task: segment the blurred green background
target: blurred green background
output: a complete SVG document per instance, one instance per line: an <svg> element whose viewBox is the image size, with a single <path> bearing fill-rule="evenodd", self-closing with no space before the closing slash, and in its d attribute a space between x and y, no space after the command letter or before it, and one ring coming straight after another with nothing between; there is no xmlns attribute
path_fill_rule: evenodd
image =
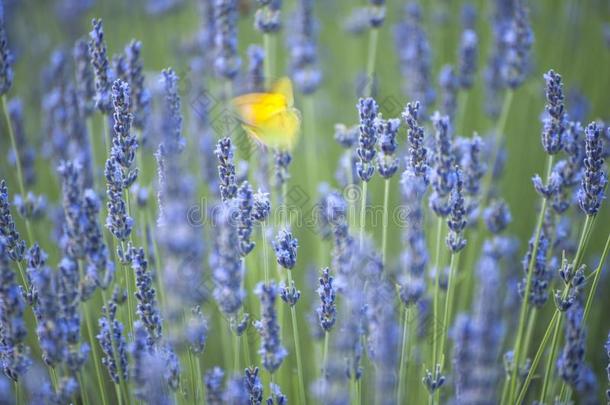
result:
<svg viewBox="0 0 610 405"><path fill-rule="evenodd" d="M610 120L610 50L604 36L604 24L610 22L610 2L606 0L531 0L529 4L535 37L532 74L514 96L506 128L508 156L501 188L514 216L510 229L522 242L528 240L534 226L538 200L530 180L532 174L543 172L545 156L540 145L541 115L544 108L543 73L552 68L562 75L566 92L575 89L581 92L590 102L589 120ZM91 17L103 18L109 56L121 50L132 37L143 41L143 58L150 85L162 68L172 66L179 75L188 71L189 56L184 50L202 24L195 0L183 1L175 8L159 16L145 13L146 2L141 0L124 1L96 0L91 7L70 20L62 19L56 12L62 1L7 1L7 21L10 45L17 57L14 87L8 95L23 97L26 107L25 115L28 141L39 145L46 135L42 131L41 98L41 69L48 65L50 52L63 45L70 53L74 40L89 33ZM323 180L332 183L340 148L333 139L334 123L355 124L357 119L356 77L364 71L368 40L367 33L355 37L342 30L343 21L353 9L366 4L363 0L317 0L315 6L320 28L319 57L324 77L323 84L315 94L317 161ZM398 116L409 100L403 93L393 35L394 25L404 18L404 1L388 0L387 19L381 30L376 69L379 86L377 97L385 117ZM457 47L461 30L460 15L462 1L429 0L421 2L424 12L424 24L432 46L435 84L440 66L457 61ZM468 99L465 118L465 134L477 132L484 136L494 125L484 113L484 84L482 72L488 58L492 39L489 23L491 1L472 1L478 11L477 29L481 46L476 84ZM244 68L247 64L246 47L252 44L262 44L262 35L253 29L253 15L257 5L252 1L242 1L239 34L239 44ZM599 325L589 335L589 353L600 375L604 360L601 343L610 327L610 318L597 310L591 322ZM33 191L48 195L51 200L57 199L59 187L47 162L38 159L39 179ZM610 228L610 205L606 201L598 218L588 254L600 251ZM291 184L308 184L303 143L295 149ZM0 178L8 177L10 190L17 190L14 175L5 158L9 142L2 126ZM391 224L388 257L397 262L400 249L400 229ZM382 182L377 177L369 187L371 203L382 205ZM602 280L597 306L607 308L610 303L607 277ZM287 54L283 38L278 41L279 75L285 70ZM393 180L392 205L399 204L398 175ZM311 245L303 244L299 252L300 257L314 257ZM295 8L295 0L284 1L285 17ZM189 99L183 88L183 112L188 115ZM399 144L406 142L405 132L401 130ZM380 239L380 228L371 230ZM382 102L392 99L391 108ZM296 105L301 108L300 98L297 94ZM186 134L190 141L198 134ZM145 170L155 171L152 165Z"/></svg>

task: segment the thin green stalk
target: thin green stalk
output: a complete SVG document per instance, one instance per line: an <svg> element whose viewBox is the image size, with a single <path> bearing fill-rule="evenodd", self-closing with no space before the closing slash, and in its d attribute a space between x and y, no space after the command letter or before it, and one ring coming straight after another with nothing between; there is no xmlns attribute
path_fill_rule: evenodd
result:
<svg viewBox="0 0 610 405"><path fill-rule="evenodd" d="M262 248L263 254L263 262L264 276L265 284L268 285L269 283L269 264L268 251L266 231L266 222L263 222L261 225Z"/></svg>
<svg viewBox="0 0 610 405"><path fill-rule="evenodd" d="M362 193L361 200L360 215L360 219L359 248L362 249L363 247L364 239L364 235L366 215L367 188L368 182L364 181L362 183Z"/></svg>
<svg viewBox="0 0 610 405"><path fill-rule="evenodd" d="M239 342L237 334L233 331L232 335L233 341L234 353L234 357L233 368L236 373L240 373L239 361L240 363L240 357Z"/></svg>
<svg viewBox="0 0 610 405"><path fill-rule="evenodd" d="M553 369L555 355L559 336L559 332L562 318L560 317L555 324L551 345L551 350L548 355L547 360L543 383L540 394L540 403L544 403L550 381L550 376Z"/></svg>
<svg viewBox="0 0 610 405"><path fill-rule="evenodd" d="M306 399L304 387L304 376L301 356L301 352L297 319L295 306L291 306L290 308L295 347L296 356L297 362L297 368L299 383L299 393L300 403L307 404ZM288 280L288 286L292 285L291 270L287 270Z"/></svg>
<svg viewBox="0 0 610 405"><path fill-rule="evenodd" d="M511 403L516 393L517 386L518 372L521 356L522 341L525 326L526 316L528 311L533 271L538 249L542 227L548 202L546 198L543 198L534 236L534 242L528 266L526 281L525 292L520 311L519 322L515 341L514 356L514 360L509 393L509 403ZM547 174L546 179L549 179L553 165L553 155L548 155L547 160Z"/></svg>
<svg viewBox="0 0 610 405"><path fill-rule="evenodd" d="M16 141L10 116L7 106L6 97L4 93L1 97L1 101L4 117L15 159L17 174L18 185L23 198L26 198L26 194L23 177L21 161ZM24 218L29 246L34 243L33 233L31 227L30 221L28 218Z"/></svg>
<svg viewBox="0 0 610 405"><path fill-rule="evenodd" d="M555 338L558 333L562 320L560 311L556 308L554 314L546 330L543 339L538 349L527 376L517 398L517 403L521 402L525 396L533 375L542 356L547 342L550 337L553 326L555 332L553 338L555 344L556 340ZM575 269L580 262L578 261L582 254L592 228L594 217L587 216L579 240L578 247L572 265ZM566 285L561 295L565 298L569 290L570 285ZM608 242L607 242L602 258L608 253ZM545 373L545 381L548 377ZM547 363L547 373L549 368ZM553 348L551 352L553 353Z"/></svg>
<svg viewBox="0 0 610 405"><path fill-rule="evenodd" d="M379 33L377 28L371 28L369 36L369 45L367 59L366 73L367 73L365 86L364 91L364 97L371 97L374 84L375 65L377 49L378 39L378 35Z"/></svg>
<svg viewBox="0 0 610 405"><path fill-rule="evenodd" d="M92 120L89 115L86 119L86 126L90 149L92 168L93 166L93 180L94 188L98 191L98 177L96 171L98 167L97 156L97 150L93 132L93 127Z"/></svg>
<svg viewBox="0 0 610 405"><path fill-rule="evenodd" d="M542 339L539 347L535 355L525 379L522 387L515 403L519 404L523 402L525 395L533 377L536 369L542 357L547 342L550 337L551 331L553 326L557 320L560 314L558 310L556 310L548 326ZM504 400L500 403L505 403Z"/></svg>
<svg viewBox="0 0 610 405"><path fill-rule="evenodd" d="M263 43L265 56L264 61L264 72L265 86L268 90L271 86L274 67L274 53L272 47L272 41L271 34L265 33L263 35Z"/></svg>
<svg viewBox="0 0 610 405"><path fill-rule="evenodd" d="M537 308L534 307L531 313L530 313L528 322L526 330L526 337L524 350L523 352L527 359L527 354L529 353L529 349L531 341L535 327L535 324L538 312L539 312Z"/></svg>
<svg viewBox="0 0 610 405"><path fill-rule="evenodd" d="M550 381L550 379L554 364L555 356L557 350L557 346L559 341L560 327L562 323L563 317L560 317L557 322L554 329L550 352L547 361L545 373L540 396L542 402L545 399ZM571 266L576 269L584 252L592 226L593 220L593 216L587 216L584 223L576 253ZM569 289L567 285L563 293L564 298L567 296Z"/></svg>
<svg viewBox="0 0 610 405"><path fill-rule="evenodd" d="M406 372L406 357L408 342L407 336L408 330L409 308L405 307L403 311L404 312L403 321L402 344L400 361L399 374L399 379L397 397L398 403L402 403L402 400L404 392L404 387Z"/></svg>
<svg viewBox="0 0 610 405"><path fill-rule="evenodd" d="M384 266L386 266L387 242L388 214L388 206L390 186L390 178L384 180L384 191L383 214L382 237L382 262Z"/></svg>
<svg viewBox="0 0 610 405"><path fill-rule="evenodd" d="M609 233L606 241L604 249L597 267L595 271L594 270L595 275L588 295L583 314L583 324L584 324L590 311L592 302L598 285L603 266L607 258L608 253L610 248L610 233Z"/></svg>
<svg viewBox="0 0 610 405"><path fill-rule="evenodd" d="M442 236L442 232L443 218L439 216L437 220L437 224L435 262L435 277L434 281L433 304L433 313L435 322L438 318L439 296L439 291L440 267L439 269L440 261L440 255ZM436 366L437 360L437 342L438 338L437 333L438 328L434 327L433 332L432 362L431 367L433 370Z"/></svg>
<svg viewBox="0 0 610 405"><path fill-rule="evenodd" d="M446 299L445 300L441 339L440 343L439 352L440 357L443 361L441 361L441 367L443 367L444 358L445 358L444 351L445 342L447 337L448 326L451 321L453 299L455 288L455 277L458 265L460 253L452 253L450 263L450 271L448 279Z"/></svg>
<svg viewBox="0 0 610 405"><path fill-rule="evenodd" d="M91 319L90 313L88 309L87 302L82 302L81 307L84 313L85 322L87 330L87 335L93 359L93 365L95 369L97 381L101 394L102 403L105 405L108 403L106 397L106 393L101 372L101 363L98 356L97 347L96 343L94 339L94 328ZM83 278L84 265L80 259L79 261L79 270L81 278Z"/></svg>
<svg viewBox="0 0 610 405"><path fill-rule="evenodd" d="M493 178L493 172L501 149L501 145L504 138L504 133L506 124L513 98L514 93L511 89L506 91L500 116L499 118L494 133L495 140L490 161L489 167L486 174L483 179L483 185L481 189L481 194L483 197L482 205L486 206L490 195L490 190Z"/></svg>

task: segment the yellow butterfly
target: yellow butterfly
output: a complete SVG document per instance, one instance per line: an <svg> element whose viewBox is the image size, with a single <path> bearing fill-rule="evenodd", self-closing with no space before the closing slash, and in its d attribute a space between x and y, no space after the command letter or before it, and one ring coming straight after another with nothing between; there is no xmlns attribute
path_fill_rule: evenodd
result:
<svg viewBox="0 0 610 405"><path fill-rule="evenodd" d="M244 130L252 137L268 147L291 150L297 142L301 124L301 114L294 106L292 84L289 78L283 77L276 81L272 86L269 92L244 94L233 99L232 102L239 116Z"/></svg>

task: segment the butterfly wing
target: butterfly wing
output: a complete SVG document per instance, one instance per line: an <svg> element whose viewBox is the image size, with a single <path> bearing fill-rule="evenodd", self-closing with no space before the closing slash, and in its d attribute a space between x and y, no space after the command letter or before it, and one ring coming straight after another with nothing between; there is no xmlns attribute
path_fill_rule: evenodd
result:
<svg viewBox="0 0 610 405"><path fill-rule="evenodd" d="M275 114L261 124L256 130L257 138L270 147L290 150L296 145L300 131L301 123L301 116L299 111L294 108L289 108Z"/></svg>
<svg viewBox="0 0 610 405"><path fill-rule="evenodd" d="M285 97L281 94L267 93L251 93L233 98L232 103L238 114L242 122L252 126L258 126L275 114L287 108Z"/></svg>
<svg viewBox="0 0 610 405"><path fill-rule="evenodd" d="M294 104L293 90L291 80L287 77L283 77L275 81L273 85L270 92L274 94L279 94L284 96L287 108L292 108Z"/></svg>

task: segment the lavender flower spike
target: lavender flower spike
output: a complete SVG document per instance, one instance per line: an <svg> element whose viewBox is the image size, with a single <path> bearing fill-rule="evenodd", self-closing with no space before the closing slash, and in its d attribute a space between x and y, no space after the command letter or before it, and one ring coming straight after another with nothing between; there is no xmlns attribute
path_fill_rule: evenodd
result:
<svg viewBox="0 0 610 405"><path fill-rule="evenodd" d="M24 342L27 335L27 329L24 320L25 303L19 286L15 280L15 273L10 269L8 247L5 242L5 238L0 237L0 354L0 364L4 373L13 381L17 381L27 370L32 362L29 359L29 349Z"/></svg>
<svg viewBox="0 0 610 405"><path fill-rule="evenodd" d="M144 253L144 248L132 248L129 253L133 270L135 272L136 284L136 291L135 295L138 301L136 312L147 332L147 345L152 348L160 341L162 333L162 323L156 299L156 292L153 286L153 282Z"/></svg>
<svg viewBox="0 0 610 405"><path fill-rule="evenodd" d="M262 358L262 363L264 368L271 373L275 372L281 364L287 353L280 340L280 331L275 308L275 303L278 292L275 284L272 282L267 285L260 283L257 286L255 292L259 297L261 301L261 320L255 322L255 326L261 336L261 346L259 353Z"/></svg>
<svg viewBox="0 0 610 405"><path fill-rule="evenodd" d="M142 46L140 41L132 40L125 49L126 61L128 68L128 77L132 92L132 98L133 126L141 130L144 128L150 114L151 97L149 92L144 86L143 65L141 59L141 48Z"/></svg>
<svg viewBox="0 0 610 405"><path fill-rule="evenodd" d="M85 39L78 39L74 46L73 54L75 65L75 70L76 78L75 83L80 105L83 113L86 117L90 116L93 112L95 107L95 94L96 96L94 77L92 69L91 69L89 45Z"/></svg>
<svg viewBox="0 0 610 405"><path fill-rule="evenodd" d="M386 13L385 0L369 0L370 5L369 10L369 23L373 29L381 27L385 19Z"/></svg>
<svg viewBox="0 0 610 405"><path fill-rule="evenodd" d="M524 4L525 0L516 0L514 7L514 15L510 26L503 39L506 50L505 60L501 70L504 81L510 88L514 89L520 86L526 78L530 64L529 55L534 39L527 8Z"/></svg>
<svg viewBox="0 0 610 405"><path fill-rule="evenodd" d="M335 302L336 294L335 289L333 286L333 278L329 273L329 269L325 268L322 272L322 274L319 279L320 284L317 290L321 302L320 307L316 310L321 327L325 332L329 332L335 324L336 316L336 306Z"/></svg>
<svg viewBox="0 0 610 405"><path fill-rule="evenodd" d="M592 216L597 214L604 198L604 192L608 179L607 174L603 171L604 161L602 156L603 150L603 142L600 137L603 129L599 124L592 122L585 128L585 144L584 175L581 182L581 187L578 192L578 199L581 210L587 215Z"/></svg>
<svg viewBox="0 0 610 405"><path fill-rule="evenodd" d="M473 85L477 68L478 48L478 38L474 29L465 29L462 34L460 42L458 69L459 84L462 89L470 89Z"/></svg>
<svg viewBox="0 0 610 405"><path fill-rule="evenodd" d="M397 148L396 137L400 124L400 119L394 119L384 120L378 118L375 123L375 127L380 147L380 153L378 157L378 169L379 173L383 178L388 179L394 175L398 168L398 161L395 156L395 153Z"/></svg>
<svg viewBox="0 0 610 405"><path fill-rule="evenodd" d="M463 186L461 170L457 167L456 172L456 183L451 195L450 203L451 207L450 216L447 222L449 230L446 240L447 245L452 253L457 253L465 247L466 241L463 237L462 233L467 223L466 216L466 211L464 206L463 189L462 191Z"/></svg>
<svg viewBox="0 0 610 405"><path fill-rule="evenodd" d="M358 175L362 181L369 182L374 173L375 168L372 163L376 153L375 147L377 142L377 135L374 124L378 113L378 106L373 98L359 99L357 107L359 112L360 126L359 125L360 133L357 151L360 160L357 164Z"/></svg>
<svg viewBox="0 0 610 405"><path fill-rule="evenodd" d="M216 51L215 68L218 75L228 80L234 80L238 74L241 63L238 53L237 44L237 27L238 7L237 0L214 0L214 6L216 21L216 31L214 40Z"/></svg>
<svg viewBox="0 0 610 405"><path fill-rule="evenodd" d="M416 102L414 103L408 103L402 115L402 117L408 129L407 134L409 146L408 166L413 170L414 174L421 177L427 181L428 171L429 170L427 161L428 153L425 145L424 144L424 130L419 121L420 102Z"/></svg>
<svg viewBox="0 0 610 405"><path fill-rule="evenodd" d="M13 56L8 47L7 34L6 34L3 5L0 1L0 96L5 94L11 89L13 78L13 71L12 66L13 60Z"/></svg>
<svg viewBox="0 0 610 405"><path fill-rule="evenodd" d="M277 263L284 268L288 270L293 269L296 263L298 243L297 239L293 237L289 229L282 229L278 234L276 239L273 243L273 247L275 251L277 259Z"/></svg>
<svg viewBox="0 0 610 405"><path fill-rule="evenodd" d="M290 49L290 65L291 75L298 90L304 94L311 94L316 91L320 84L322 79L322 74L317 61L318 57L317 52L315 19L313 6L315 2L312 0L299 0L293 24L294 30L290 33L288 41Z"/></svg>
<svg viewBox="0 0 610 405"><path fill-rule="evenodd" d="M123 324L116 319L117 303L116 291L112 299L102 309L103 316L98 320L100 330L97 338L103 351L105 356L102 358L102 362L106 367L113 382L117 384L121 381L126 381L128 377L127 351L125 338L123 330Z"/></svg>
<svg viewBox="0 0 610 405"><path fill-rule="evenodd" d="M21 261L25 253L26 247L25 241L21 239L20 235L16 228L16 226L10 211L10 203L7 185L5 180L0 180L0 238L3 238L6 247L6 251L10 259L14 261Z"/></svg>
<svg viewBox="0 0 610 405"><path fill-rule="evenodd" d="M261 6L257 11L255 15L255 25L256 29L265 34L271 34L280 31L281 27L281 10L282 0L259 0L258 2Z"/></svg>
<svg viewBox="0 0 610 405"><path fill-rule="evenodd" d="M101 19L92 19L93 30L90 33L89 50L89 54L95 75L95 86L96 90L95 99L95 107L104 114L109 114L112 110L112 106L109 75L109 63L106 51L106 44L105 44L103 27Z"/></svg>
<svg viewBox="0 0 610 405"><path fill-rule="evenodd" d="M219 162L218 170L220 181L220 192L222 200L226 201L235 197L237 192L236 176L235 171L235 166L233 161L234 149L230 138L226 137L219 140L216 148L215 153Z"/></svg>
<svg viewBox="0 0 610 405"><path fill-rule="evenodd" d="M564 137L565 125L564 97L563 92L563 88L561 76L552 70L543 75L546 82L546 95L547 103L545 107L546 115L543 120L542 145L546 153L551 154L557 154L562 148L562 142Z"/></svg>

